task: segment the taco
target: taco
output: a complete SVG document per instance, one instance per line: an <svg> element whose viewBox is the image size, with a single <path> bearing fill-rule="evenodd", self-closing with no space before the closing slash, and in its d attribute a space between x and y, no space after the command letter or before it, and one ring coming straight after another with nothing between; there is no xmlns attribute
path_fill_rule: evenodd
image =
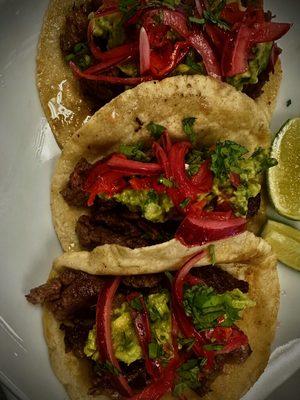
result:
<svg viewBox="0 0 300 400"><path fill-rule="evenodd" d="M129 261L127 268L117 268L110 265L124 261L104 252L101 256L86 252L66 253L56 260L47 283L30 291L26 297L31 303L44 305L43 325L52 367L59 380L63 383L71 399L97 399L122 398L138 400L173 399L236 400L247 392L263 371L268 361L270 346L274 336L279 300L279 286L275 258L269 245L248 231L238 236L215 243L214 266L207 250L203 248L183 265L176 259L170 268L153 264L151 258L146 258L141 266Z"/></svg>
<svg viewBox="0 0 300 400"><path fill-rule="evenodd" d="M241 7L238 2L213 1L213 2L184 0L178 1L143 1L69 0L52 0L45 18L40 38L37 61L37 82L41 100L45 113L60 146L98 109L125 90L144 81L156 79L160 80L173 75L208 75L227 82L256 100L270 118L273 110L280 83L282 73L278 57L280 50L274 42L289 30L290 24L272 22L272 12L264 12L260 1L247 1L248 8Z"/></svg>
<svg viewBox="0 0 300 400"><path fill-rule="evenodd" d="M168 78L158 83L149 82L127 91L97 112L93 118L76 133L64 148L55 170L52 182L52 210L54 225L64 251L90 250L106 244L123 246L123 251L140 248L154 259L161 248L170 259L178 241L187 246L199 245L239 233L247 228L257 232L265 217L265 206L261 202L261 177L264 170L277 163L269 157L265 147L269 141L268 121L252 100L228 85L223 85L208 76Z"/></svg>

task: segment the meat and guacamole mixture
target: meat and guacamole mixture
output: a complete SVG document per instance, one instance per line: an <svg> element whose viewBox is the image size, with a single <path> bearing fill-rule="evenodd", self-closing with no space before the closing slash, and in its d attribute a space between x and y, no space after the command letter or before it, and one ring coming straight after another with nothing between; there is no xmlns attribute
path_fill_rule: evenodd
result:
<svg viewBox="0 0 300 400"><path fill-rule="evenodd" d="M259 97L265 84L274 68L280 51L275 42L290 29L290 24L274 22L272 13L263 11L262 1L251 1L243 2L245 7L240 6L238 2L192 0L131 0L108 1L104 0L91 0L75 4L66 16L64 28L60 38L61 50L66 62L80 81L83 91L92 97L97 106L102 105L128 88L148 80L158 79L181 74L205 74L229 83L253 98Z"/></svg>
<svg viewBox="0 0 300 400"><path fill-rule="evenodd" d="M83 211L76 224L76 231L81 247L90 250L104 244L117 244L132 248L142 247L164 242L174 237L186 246L201 245L208 242L237 234L245 230L247 221L258 213L260 205L262 173L277 163L275 159L269 158L269 150L258 148L250 155L247 149L232 141L220 141L210 147L204 147L198 142L193 127L196 118L188 117L182 123L187 140L172 143L166 128L151 121L147 127L151 135L151 141L129 145L121 144L118 153L114 153L92 164L82 158L75 167L66 186L61 192L64 199L71 207L80 207Z"/></svg>
<svg viewBox="0 0 300 400"><path fill-rule="evenodd" d="M244 310L256 304L248 297L249 285L246 281L237 279L217 266L208 266L192 269L188 262L179 272L129 276L123 277L97 276L71 269L65 269L47 283L30 291L27 300L34 304L43 304L51 311L59 322L64 335L65 351L72 352L78 358L89 362L90 395L109 394L112 398L149 399L158 399L171 390L177 398L184 399L189 398L190 389L202 397L208 391L213 380L221 373L226 363L242 363L251 355L251 348L245 333L236 326L236 322L242 317Z"/></svg>

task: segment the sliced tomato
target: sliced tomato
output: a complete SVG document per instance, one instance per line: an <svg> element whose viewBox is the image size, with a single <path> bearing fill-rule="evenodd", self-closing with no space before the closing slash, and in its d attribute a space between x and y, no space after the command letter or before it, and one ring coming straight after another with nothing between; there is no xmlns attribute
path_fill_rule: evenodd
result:
<svg viewBox="0 0 300 400"><path fill-rule="evenodd" d="M262 43L275 41L279 39L283 36L289 31L293 24L285 23L263 22L261 23L256 23L253 25L253 29L252 36L251 38L253 43Z"/></svg>
<svg viewBox="0 0 300 400"><path fill-rule="evenodd" d="M245 14L245 11L240 10L239 5L237 2L231 2L233 3L226 4L221 13L220 16L221 19L231 24L235 24L241 22L242 22L243 19Z"/></svg>

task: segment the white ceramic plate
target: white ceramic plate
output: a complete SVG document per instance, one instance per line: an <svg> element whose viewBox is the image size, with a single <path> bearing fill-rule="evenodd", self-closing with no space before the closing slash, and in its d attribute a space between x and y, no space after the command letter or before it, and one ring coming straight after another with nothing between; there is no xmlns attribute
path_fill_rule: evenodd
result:
<svg viewBox="0 0 300 400"><path fill-rule="evenodd" d="M32 287L45 281L52 261L61 251L52 226L49 203L49 193L50 179L59 151L41 109L35 85L35 59L38 36L42 21L42 17L47 7L47 0L0 0L0 166L0 249L1 255L0 296L0 381L21 399L42 400L59 400L66 399L66 394L55 378L49 366L47 351L42 334L40 309L31 306L25 301L24 294ZM298 79L300 60L300 3L292 0L266 2L281 21L295 22L294 29L280 42L284 50L282 58L284 71L284 78L272 127L275 132L286 119L300 114L300 93L298 87ZM282 289L281 304L277 336L273 347L274 349L300 336L300 314L297 306L300 302L300 274L281 265L279 270ZM289 385L285 395L291 399L299 398L294 385ZM269 394L258 388L260 398L264 398ZM300 358L292 369L288 375L300 367ZM292 99L292 105L287 109L286 104L287 99Z"/></svg>

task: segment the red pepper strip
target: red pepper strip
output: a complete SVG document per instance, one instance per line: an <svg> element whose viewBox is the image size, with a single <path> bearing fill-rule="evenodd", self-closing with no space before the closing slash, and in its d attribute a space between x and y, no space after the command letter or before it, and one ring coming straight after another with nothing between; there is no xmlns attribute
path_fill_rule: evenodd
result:
<svg viewBox="0 0 300 400"><path fill-rule="evenodd" d="M155 177L139 178L135 177L130 179L129 183L132 189L137 190L141 190L145 189L147 190L152 189L156 191L158 193L165 193L166 191L166 186L162 184L158 183L159 177L160 176L153 176Z"/></svg>
<svg viewBox="0 0 300 400"><path fill-rule="evenodd" d="M244 17L245 13L245 11L240 10L239 5L238 3L234 2L232 3L226 4L221 13L220 16L221 19L231 24L234 24L242 21Z"/></svg>
<svg viewBox="0 0 300 400"><path fill-rule="evenodd" d="M210 169L210 159L208 159L203 163L202 163L200 167L198 172L191 178L192 183L197 187L198 194L203 193L208 193L212 190L213 182L213 174L211 170Z"/></svg>
<svg viewBox="0 0 300 400"><path fill-rule="evenodd" d="M84 71L85 74L96 74L102 72L104 72L119 64L129 60L132 57L126 57L124 60L124 56L122 56L118 58L109 59L111 60L101 62L92 66L85 70Z"/></svg>
<svg viewBox="0 0 300 400"><path fill-rule="evenodd" d="M189 42L194 48L201 56L206 69L207 73L214 78L221 79L221 71L219 63L210 45L202 32L198 31L191 34L186 38Z"/></svg>
<svg viewBox="0 0 300 400"><path fill-rule="evenodd" d="M91 194L90 195L87 204L89 206L93 205L95 199L98 194L104 194L110 197L120 192L126 188L127 184L120 173L111 171L103 174L87 192Z"/></svg>
<svg viewBox="0 0 300 400"><path fill-rule="evenodd" d="M150 76L139 77L133 78L126 78L104 75L94 75L83 72L76 66L76 64L71 61L69 64L74 73L77 77L89 80L101 82L105 82L113 84L127 85L134 86L139 84L143 82L152 80L154 79Z"/></svg>
<svg viewBox="0 0 300 400"><path fill-rule="evenodd" d="M135 310L131 309L131 315L134 323L135 331L137 335L143 354L145 362L145 366L148 373L155 380L160 377L161 373L161 368L160 363L150 359L149 356L149 344L151 341L151 335L150 324L147 310L145 302L142 296L138 295L134 297L139 297L140 302L142 306L142 310L140 311Z"/></svg>
<svg viewBox="0 0 300 400"><path fill-rule="evenodd" d="M154 142L152 146L152 148L158 162L161 166L166 178L168 179L171 177L170 170L169 161L167 155L165 151L160 145L158 142Z"/></svg>
<svg viewBox="0 0 300 400"><path fill-rule="evenodd" d="M247 220L244 218L231 217L231 218L222 220L214 219L213 212L207 214L212 214L210 218L209 216L202 218L191 213L190 212L180 225L174 237L187 247L199 245L198 246L214 241L234 236L245 231Z"/></svg>
<svg viewBox="0 0 300 400"><path fill-rule="evenodd" d="M172 143L169 135L166 130L163 133L162 137L162 141L163 147L166 153L168 154L170 151L172 147Z"/></svg>
<svg viewBox="0 0 300 400"><path fill-rule="evenodd" d="M245 25L241 25L239 28L228 37L225 43L221 64L222 72L223 76L227 77L231 77L236 75L242 73L246 72L248 68L248 57L251 46L251 39L252 29Z"/></svg>
<svg viewBox="0 0 300 400"><path fill-rule="evenodd" d="M225 346L220 350L215 351L218 354L224 354L229 353L244 346L248 345L248 338L240 329L235 326L231 327L217 327L208 331L207 330L205 334L208 340L213 340L213 344L219 344Z"/></svg>
<svg viewBox="0 0 300 400"><path fill-rule="evenodd" d="M261 23L255 23L253 26L253 31L251 37L251 39L253 43L258 43L271 42L279 39L283 36L289 31L293 24L285 23L263 22Z"/></svg>
<svg viewBox="0 0 300 400"><path fill-rule="evenodd" d="M180 366L181 362L179 359L173 358L163 372L159 380L151 384L139 393L129 399L132 400L157 400L162 399L163 395L171 391L173 387L176 374L176 369Z"/></svg>
<svg viewBox="0 0 300 400"><path fill-rule="evenodd" d="M189 50L189 46L190 46L188 42L177 42L174 46L170 43L166 46L158 50L152 50L151 53L150 60L151 70L151 74L156 78L161 78L171 73L184 58L187 54Z"/></svg>
<svg viewBox="0 0 300 400"><path fill-rule="evenodd" d="M156 163L145 163L133 160L129 160L123 157L125 155L113 154L109 160L108 158L107 165L110 167L116 172L121 172L125 175L144 175L146 176L157 175L161 173L162 169L160 165Z"/></svg>
<svg viewBox="0 0 300 400"><path fill-rule="evenodd" d="M111 316L113 300L121 279L120 277L115 277L114 279L110 279L99 293L96 311L96 327L97 333L96 337L97 343L97 348L99 352L101 360L110 362L112 365L120 371L120 366L114 354L112 341L111 328ZM114 379L120 393L125 396L132 396L133 392L125 378L122 374L116 375L112 374L112 379Z"/></svg>
<svg viewBox="0 0 300 400"><path fill-rule="evenodd" d="M140 66L140 74L143 75L150 69L150 45L148 36L146 31L144 27L142 26L140 30L139 41L139 46Z"/></svg>

